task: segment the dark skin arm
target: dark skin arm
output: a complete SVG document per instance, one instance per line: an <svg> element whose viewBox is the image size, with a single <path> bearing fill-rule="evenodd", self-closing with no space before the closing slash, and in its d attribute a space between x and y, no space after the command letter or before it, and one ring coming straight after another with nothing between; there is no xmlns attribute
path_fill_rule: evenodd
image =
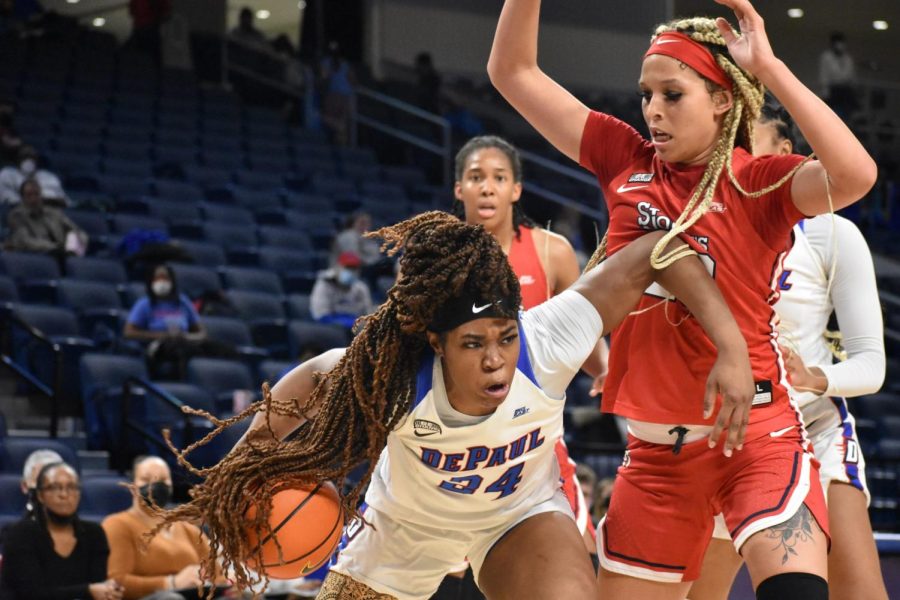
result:
<svg viewBox="0 0 900 600"><path fill-rule="evenodd" d="M649 263L649 256L653 247L662 236L664 232L654 232L639 238L582 276L572 287L588 299L597 309L603 321L605 335L621 323L633 309L648 286L655 281L677 297L692 312L718 350L716 361L708 377L704 402L704 414L707 418L713 409L717 395L721 395L723 402L710 436L710 447L714 447L724 429L728 430L724 448L725 455L730 456L733 449L742 447L754 389L753 380L746 343L728 307L702 262L693 255L683 259L662 270L654 270ZM682 245L682 241L675 239L666 249Z"/></svg>

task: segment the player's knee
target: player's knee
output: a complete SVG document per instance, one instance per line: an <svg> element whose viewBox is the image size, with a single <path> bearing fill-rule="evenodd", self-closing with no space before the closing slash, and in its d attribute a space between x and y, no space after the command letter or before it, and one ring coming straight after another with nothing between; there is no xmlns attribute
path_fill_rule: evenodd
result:
<svg viewBox="0 0 900 600"><path fill-rule="evenodd" d="M808 573L791 572L778 574L766 579L757 587L756 594L757 600L781 600L787 598L802 598L806 600L828 600L828 585L826 580L820 576Z"/></svg>

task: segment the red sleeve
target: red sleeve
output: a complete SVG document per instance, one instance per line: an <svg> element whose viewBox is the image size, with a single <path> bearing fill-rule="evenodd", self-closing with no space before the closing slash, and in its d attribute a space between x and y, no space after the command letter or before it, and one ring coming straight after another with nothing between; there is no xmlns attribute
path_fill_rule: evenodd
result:
<svg viewBox="0 0 900 600"><path fill-rule="evenodd" d="M642 136L631 126L612 116L592 110L589 115L582 135L579 161L582 166L596 175L604 188L613 176L626 169L646 143Z"/></svg>
<svg viewBox="0 0 900 600"><path fill-rule="evenodd" d="M783 244L784 232L789 230L799 221L805 217L797 208L793 202L791 192L792 180L788 179L778 189L757 198L744 198L748 213L756 231L773 249L780 251ZM778 181L805 159L802 155L768 155L750 159L738 175L738 179L746 191L751 193L762 189Z"/></svg>

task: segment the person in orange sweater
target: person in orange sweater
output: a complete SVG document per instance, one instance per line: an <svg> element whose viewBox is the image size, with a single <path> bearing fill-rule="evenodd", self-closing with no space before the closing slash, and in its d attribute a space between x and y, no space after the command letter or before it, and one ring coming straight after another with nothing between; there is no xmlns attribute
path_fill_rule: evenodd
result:
<svg viewBox="0 0 900 600"><path fill-rule="evenodd" d="M209 551L207 540L196 526L182 522L176 523L153 538L146 550L142 551L143 535L158 523L159 519L150 509L150 499L158 506L164 506L170 501L172 493L172 479L169 467L160 457L144 456L134 460L133 479L141 494L128 510L110 515L101 523L110 545L108 575L125 587L124 599L183 600L181 590L193 596L196 586L210 584L200 571L200 563Z"/></svg>

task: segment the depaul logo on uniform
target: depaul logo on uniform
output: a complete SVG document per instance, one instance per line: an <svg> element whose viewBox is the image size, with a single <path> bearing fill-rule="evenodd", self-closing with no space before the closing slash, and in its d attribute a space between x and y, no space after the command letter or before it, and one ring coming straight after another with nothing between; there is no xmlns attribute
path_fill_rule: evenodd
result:
<svg viewBox="0 0 900 600"><path fill-rule="evenodd" d="M442 433L442 429L440 425L431 421L422 419L415 419L413 424L414 428L414 434L418 437L425 437Z"/></svg>

